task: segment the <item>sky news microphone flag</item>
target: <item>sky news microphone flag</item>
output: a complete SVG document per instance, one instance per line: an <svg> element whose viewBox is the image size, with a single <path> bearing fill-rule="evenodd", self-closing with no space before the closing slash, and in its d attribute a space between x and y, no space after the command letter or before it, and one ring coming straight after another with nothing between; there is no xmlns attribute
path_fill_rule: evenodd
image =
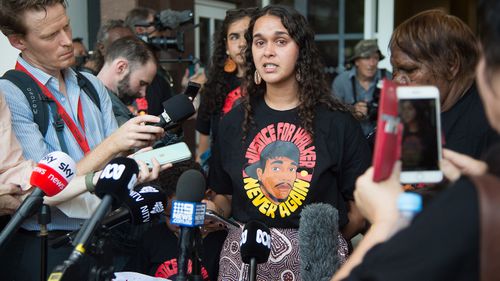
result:
<svg viewBox="0 0 500 281"><path fill-rule="evenodd" d="M0 250L8 241L17 230L25 219L35 214L40 208L43 203L43 196L54 196L63 190L76 174L76 164L70 156L63 152L59 151L55 151L43 157L34 169L30 178L30 184L35 187L32 193L26 198L18 209L14 214L7 225L0 234Z"/></svg>

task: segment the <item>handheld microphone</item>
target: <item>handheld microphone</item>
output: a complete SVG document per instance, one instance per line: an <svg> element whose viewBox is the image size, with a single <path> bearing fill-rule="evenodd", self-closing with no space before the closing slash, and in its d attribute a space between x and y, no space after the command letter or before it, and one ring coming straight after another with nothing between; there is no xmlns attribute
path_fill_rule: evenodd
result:
<svg viewBox="0 0 500 281"><path fill-rule="evenodd" d="M147 223L151 221L151 215L159 214L164 212L166 197L165 193L159 188L155 187L151 185L147 185L143 186L140 186L133 189L129 192L129 196L127 196L123 202L125 208L128 210L130 222L133 224L140 224Z"/></svg>
<svg viewBox="0 0 500 281"><path fill-rule="evenodd" d="M177 200L172 201L171 223L180 226L179 257L177 261L178 265L178 275L176 280L182 281L187 279L188 262L189 256L192 252L193 246L197 245L197 241L200 237L199 226L203 225L206 207L205 203L200 203L204 196L205 188L205 179L201 172L196 170L190 169L181 174L177 183L176 190L176 194ZM194 247L194 253L195 257L192 257L193 266L192 275L201 275L201 267L197 256L196 247Z"/></svg>
<svg viewBox="0 0 500 281"><path fill-rule="evenodd" d="M86 221L78 233L73 243L74 249L68 260L70 265L76 262L85 252L85 248L89 240L92 236L97 226L101 224L102 219L111 211L112 205L124 201L137 182L137 175L139 170L137 164L133 159L124 157L119 157L112 160L106 165L101 174L95 188L95 194L103 199L92 216Z"/></svg>
<svg viewBox="0 0 500 281"><path fill-rule="evenodd" d="M262 222L253 220L245 224L241 237L240 244L240 251L242 260L244 263L249 264L249 280L252 281L256 280L257 268L257 264L259 264L267 262L271 251L271 236L270 229Z"/></svg>
<svg viewBox="0 0 500 281"><path fill-rule="evenodd" d="M321 203L315 203L307 206L302 210L299 227L299 252L301 263L301 276L302 280L307 281L330 280L339 267L340 263L338 252L339 245L338 240L339 231L338 220L339 219L338 212L334 207L329 204Z"/></svg>
<svg viewBox="0 0 500 281"><path fill-rule="evenodd" d="M170 98L162 103L164 109L163 113L159 115L160 122L151 125L161 127L167 129L167 128L177 124L185 120L194 114L196 110L192 102L188 96L183 94L179 94Z"/></svg>
<svg viewBox="0 0 500 281"><path fill-rule="evenodd" d="M34 169L30 178L30 184L36 188L24 201L0 234L0 250L5 245L19 227L24 220L37 212L43 203L43 196L53 196L62 191L76 174L76 164L70 156L63 152L59 151L55 151L44 156Z"/></svg>

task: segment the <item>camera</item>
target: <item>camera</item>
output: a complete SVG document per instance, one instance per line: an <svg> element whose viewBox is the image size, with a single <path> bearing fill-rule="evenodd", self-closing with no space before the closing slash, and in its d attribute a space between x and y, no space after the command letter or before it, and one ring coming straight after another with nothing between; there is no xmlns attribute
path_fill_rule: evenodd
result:
<svg viewBox="0 0 500 281"><path fill-rule="evenodd" d="M182 31L178 31L175 37L168 37L164 36L160 37L151 37L147 35L139 35L138 37L149 45L152 46L157 49L165 49L163 50L173 49L177 50L179 52L184 52L184 32Z"/></svg>
<svg viewBox="0 0 500 281"><path fill-rule="evenodd" d="M175 11L170 9L162 10L162 11L155 15L154 21L154 25L156 29L160 31L169 30L176 30L180 26L189 23L193 23L193 13L191 10ZM160 37L151 37L145 34L139 37L148 44L158 49L174 49L180 52L184 52L184 31L176 31L176 36L172 37L168 37L164 36Z"/></svg>
<svg viewBox="0 0 500 281"><path fill-rule="evenodd" d="M368 103L367 108L368 106L367 118L368 120L373 122L377 122L379 105L380 95L380 89L376 88L374 92L372 101Z"/></svg>

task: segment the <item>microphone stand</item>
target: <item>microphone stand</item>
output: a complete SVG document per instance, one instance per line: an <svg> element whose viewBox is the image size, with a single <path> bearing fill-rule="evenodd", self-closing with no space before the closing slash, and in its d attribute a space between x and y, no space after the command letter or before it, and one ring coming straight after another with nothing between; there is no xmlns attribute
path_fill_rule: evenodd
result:
<svg viewBox="0 0 500 281"><path fill-rule="evenodd" d="M177 261L178 267L178 274L176 280L179 281L188 281L188 266L189 256L191 252L192 236L189 227L180 227L179 244L179 250L180 254ZM186 243L181 243L181 241L189 241Z"/></svg>
<svg viewBox="0 0 500 281"><path fill-rule="evenodd" d="M47 226L51 221L51 214L50 207L45 204L42 204L40 211L38 215L38 222L40 226L40 232L39 234L41 241L40 274L40 280L46 280L47 276L47 268L48 246L48 236L49 232L48 231Z"/></svg>
<svg viewBox="0 0 500 281"><path fill-rule="evenodd" d="M256 281L257 262L255 257L253 257L250 259L249 270L249 280L252 281Z"/></svg>
<svg viewBox="0 0 500 281"><path fill-rule="evenodd" d="M199 226L194 229L194 239L193 243L192 260L192 269L191 280L194 281L203 281L201 270L202 265L201 264L200 250L202 246L202 239L200 230Z"/></svg>

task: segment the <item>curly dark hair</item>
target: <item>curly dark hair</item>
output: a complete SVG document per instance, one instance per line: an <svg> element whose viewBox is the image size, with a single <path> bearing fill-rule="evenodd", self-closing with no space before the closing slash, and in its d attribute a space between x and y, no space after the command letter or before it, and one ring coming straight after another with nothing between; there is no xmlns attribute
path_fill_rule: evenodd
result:
<svg viewBox="0 0 500 281"><path fill-rule="evenodd" d="M280 18L283 25L287 30L291 37L299 47L299 55L296 62L296 73L299 73L301 78L299 84L299 101L298 112L302 127L314 137L313 122L315 115L315 107L320 104L323 104L332 110L351 112L346 106L332 96L323 71L323 62L314 41L314 33L304 17L295 10L291 8L279 5L270 5L258 11L252 18L245 36L248 46L245 51L246 69L245 81L243 82L246 93L243 97L242 102L245 113L245 119L243 123L243 141L244 141L251 127L255 125L252 106L254 101L263 97L266 92L266 83L261 83L257 86L254 82L254 75L256 68L254 63L251 45L253 41L253 31L255 23L261 16L270 15Z"/></svg>
<svg viewBox="0 0 500 281"><path fill-rule="evenodd" d="M230 25L246 17L251 18L253 14L257 11L257 8L247 8L243 9L235 9L226 11L226 16L222 24L220 32L216 34L213 44L214 44L214 49L208 69L207 74L208 74L207 81L204 85L201 95L204 101L200 106L204 107L200 110L201 116L204 120L208 120L212 114L216 114L220 113L227 93L234 89L229 89L229 86L227 82L227 75L237 75L235 74L226 74L224 71L224 64L227 58L226 49L226 43L228 30Z"/></svg>

